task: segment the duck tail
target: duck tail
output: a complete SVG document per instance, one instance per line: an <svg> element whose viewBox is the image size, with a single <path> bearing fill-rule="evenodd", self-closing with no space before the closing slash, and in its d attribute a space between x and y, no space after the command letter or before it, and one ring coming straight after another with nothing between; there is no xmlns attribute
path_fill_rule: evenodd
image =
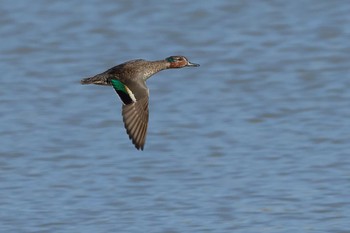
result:
<svg viewBox="0 0 350 233"><path fill-rule="evenodd" d="M98 75L91 77L82 79L80 82L82 84L89 84L106 85L110 85L110 83L108 83L108 78L106 76L102 75Z"/></svg>

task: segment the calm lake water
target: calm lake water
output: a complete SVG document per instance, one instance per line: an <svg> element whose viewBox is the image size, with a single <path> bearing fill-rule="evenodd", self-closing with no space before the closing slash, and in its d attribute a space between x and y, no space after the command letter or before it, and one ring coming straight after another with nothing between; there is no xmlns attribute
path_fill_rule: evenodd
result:
<svg viewBox="0 0 350 233"><path fill-rule="evenodd" d="M272 233L291 232L350 232L350 1L316 1L179 1L175 2L154 0L146 1L15 1L3 0L0 4L0 68L1 72L0 111L0 232L48 232L52 233L141 232L177 233L192 232L267 232ZM202 64L197 68L162 71L147 81L150 91L150 117L147 141L144 151L137 151L126 136L121 117L121 104L112 87L80 86L79 79L99 73L117 64L136 58L152 60L162 59L171 55L186 55L192 62Z"/></svg>

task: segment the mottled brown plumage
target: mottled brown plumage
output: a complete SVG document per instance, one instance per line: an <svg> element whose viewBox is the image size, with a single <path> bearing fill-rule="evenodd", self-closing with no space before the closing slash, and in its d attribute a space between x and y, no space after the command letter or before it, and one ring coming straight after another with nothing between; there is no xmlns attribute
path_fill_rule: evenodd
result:
<svg viewBox="0 0 350 233"><path fill-rule="evenodd" d="M116 66L100 74L81 80L82 85L83 84L112 85L123 103L122 110L123 121L128 135L137 149L143 150L146 138L149 113L148 108L149 91L146 85L146 80L156 73L162 70L172 68L195 67L200 66L197 64L191 63L183 56L172 56L163 60L157 61L148 61L140 59L126 62Z"/></svg>

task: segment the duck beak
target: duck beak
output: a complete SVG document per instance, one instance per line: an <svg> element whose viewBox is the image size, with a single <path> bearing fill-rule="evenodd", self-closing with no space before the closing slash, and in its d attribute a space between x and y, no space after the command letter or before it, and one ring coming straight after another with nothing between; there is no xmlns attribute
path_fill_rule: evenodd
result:
<svg viewBox="0 0 350 233"><path fill-rule="evenodd" d="M192 63L188 61L188 64L185 66L190 67L197 67L201 65L194 63Z"/></svg>

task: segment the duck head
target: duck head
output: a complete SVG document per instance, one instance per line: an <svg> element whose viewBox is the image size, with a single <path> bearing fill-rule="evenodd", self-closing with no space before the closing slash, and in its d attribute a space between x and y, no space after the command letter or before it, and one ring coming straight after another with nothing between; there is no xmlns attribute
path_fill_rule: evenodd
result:
<svg viewBox="0 0 350 233"><path fill-rule="evenodd" d="M169 68L175 68L192 67L196 67L201 66L198 64L189 62L187 58L183 56L171 56L165 59L169 64Z"/></svg>

